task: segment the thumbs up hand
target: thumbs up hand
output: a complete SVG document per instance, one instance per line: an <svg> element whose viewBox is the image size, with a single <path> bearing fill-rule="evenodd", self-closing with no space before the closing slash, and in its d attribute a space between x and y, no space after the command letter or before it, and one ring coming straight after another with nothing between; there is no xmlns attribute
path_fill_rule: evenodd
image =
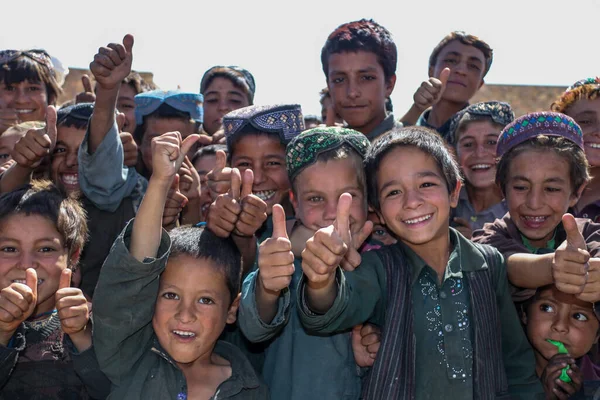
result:
<svg viewBox="0 0 600 400"><path fill-rule="evenodd" d="M26 274L25 283L14 282L9 286L0 291L0 344L7 346L14 333L21 323L29 318L33 313L37 305L37 287L38 281L36 269L30 268L24 273Z"/></svg>
<svg viewBox="0 0 600 400"><path fill-rule="evenodd" d="M267 204L261 199L252 193L252 189L254 178L253 171L249 169L246 169L243 174L239 198L241 205L241 210L233 232L235 235L248 237L253 236L258 229L263 225L267 218Z"/></svg>
<svg viewBox="0 0 600 400"><path fill-rule="evenodd" d="M46 113L46 127L37 129L31 129L16 143L11 155L17 164L25 168L34 169L40 165L45 157L51 155L56 144L57 130L57 112L54 106L48 106Z"/></svg>
<svg viewBox="0 0 600 400"><path fill-rule="evenodd" d="M90 65L90 70L93 74L96 80L98 85L107 90L118 88L122 81L130 74L131 70L133 57L132 50L134 40L133 36L128 34L123 39L123 43L110 43L105 47L101 47Z"/></svg>
<svg viewBox="0 0 600 400"><path fill-rule="evenodd" d="M445 90L447 81L451 72L449 68L445 68L440 74L439 78L432 77L422 83L413 96L414 104L420 111L424 111L438 102L441 98Z"/></svg>
<svg viewBox="0 0 600 400"><path fill-rule="evenodd" d="M229 172L230 179L229 190L226 194L220 194L210 206L207 219L207 228L220 237L224 238L229 237L236 228L237 222L242 209L239 199L240 199L242 181L239 169L235 168Z"/></svg>
<svg viewBox="0 0 600 400"><path fill-rule="evenodd" d="M83 88L83 92L79 92L76 96L75 101L76 104L83 103L88 103L88 102L92 103L96 101L96 96L93 90L91 81L88 75L84 74L81 79Z"/></svg>
<svg viewBox="0 0 600 400"><path fill-rule="evenodd" d="M294 271L294 255L292 252L292 246L287 234L286 225L286 217L283 208L279 205L274 205L272 214L273 222L273 232L271 237L263 242L259 247L258 264L259 268L258 281L259 286L271 294L278 296L281 291L290 285Z"/></svg>
<svg viewBox="0 0 600 400"><path fill-rule="evenodd" d="M225 152L221 150L216 152L216 164L214 169L207 174L207 180L210 193L214 202L220 194L225 194L230 190L231 178L231 173L232 169L226 166L227 156Z"/></svg>
<svg viewBox="0 0 600 400"><path fill-rule="evenodd" d="M75 335L83 331L87 326L89 319L89 312L87 300L79 288L70 287L71 279L71 269L64 269L61 274L59 288L55 295L55 306L60 319L63 332L71 336Z"/></svg>
<svg viewBox="0 0 600 400"><path fill-rule="evenodd" d="M302 253L302 269L308 280L307 284L309 288L321 289L328 286L334 282L336 270L348 252L348 243L352 243L352 237L349 220L351 199L349 194L343 193L338 202L336 221L328 227L318 230L312 238L307 241L306 247Z"/></svg>
<svg viewBox="0 0 600 400"><path fill-rule="evenodd" d="M574 217L570 214L565 214L562 219L563 226L567 235L567 239L560 245L554 254L552 266L552 273L555 285L560 290L565 293L576 294L581 294L587 282L590 256L584 239L582 235L579 231Z"/></svg>

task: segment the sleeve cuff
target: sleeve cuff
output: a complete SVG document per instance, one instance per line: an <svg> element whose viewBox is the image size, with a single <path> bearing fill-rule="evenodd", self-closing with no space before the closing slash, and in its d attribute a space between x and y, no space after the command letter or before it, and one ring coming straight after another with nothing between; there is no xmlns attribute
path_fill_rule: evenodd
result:
<svg viewBox="0 0 600 400"><path fill-rule="evenodd" d="M306 282L304 274L299 283L297 292L298 310L302 323L309 329L318 330L326 326L338 316L343 310L343 300L344 288L346 281L340 267L336 271L336 280L337 294L333 304L329 310L323 314L318 313L311 309L306 298Z"/></svg>
<svg viewBox="0 0 600 400"><path fill-rule="evenodd" d="M166 229L162 228L161 239L158 251L156 257L146 257L142 263L132 256L129 250L131 243L131 237L133 226L135 219L133 219L128 222L126 226L115 242L113 251L118 253L122 259L121 266L124 270L131 272L140 272L139 264L140 265L152 266L152 270L155 270L160 273L165 266L170 253L171 241ZM147 268L144 268L144 274L147 274Z"/></svg>

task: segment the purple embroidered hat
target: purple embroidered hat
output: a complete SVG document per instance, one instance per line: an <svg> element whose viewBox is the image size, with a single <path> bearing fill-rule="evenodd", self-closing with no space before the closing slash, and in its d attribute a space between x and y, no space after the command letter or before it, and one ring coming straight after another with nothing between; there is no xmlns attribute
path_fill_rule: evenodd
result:
<svg viewBox="0 0 600 400"><path fill-rule="evenodd" d="M505 127L499 136L497 147L497 156L501 157L508 151L514 147L538 135L555 136L563 137L573 142L583 150L583 138L581 129L577 123L570 117L561 113L549 112L535 112L520 117Z"/></svg>
<svg viewBox="0 0 600 400"><path fill-rule="evenodd" d="M249 127L256 131L270 133L278 134L282 143L286 145L296 136L302 132L305 128L301 107L297 104L285 105L271 105L261 106L255 105L241 108L230 112L223 117L223 124L227 145L230 151L235 137L244 133L244 128Z"/></svg>

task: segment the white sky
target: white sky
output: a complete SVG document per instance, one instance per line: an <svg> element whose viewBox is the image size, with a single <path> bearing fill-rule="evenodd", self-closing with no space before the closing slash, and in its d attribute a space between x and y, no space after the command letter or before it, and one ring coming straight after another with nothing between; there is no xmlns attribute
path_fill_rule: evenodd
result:
<svg viewBox="0 0 600 400"><path fill-rule="evenodd" d="M394 0L306 0L298 2L262 0L181 1L101 0L93 2L66 0L51 2L44 0L3 0L3 17L0 26L0 49L43 47L69 67L87 67L99 47L121 39L126 32L135 36L133 69L153 72L157 84L164 89L173 89L180 85L182 90L197 91L202 74L213 65L240 65L251 71L257 81L256 104L292 102L301 104L305 114L320 114L318 92L326 84L320 61L320 51L328 34L340 24L365 17L374 19L390 30L394 37L399 51L396 87L392 96L396 115L400 115L411 105L414 91L426 77L429 53L443 36L453 30L464 30L485 39L494 50L494 62L486 79L488 83L569 85L579 79L600 74L600 52L598 48L598 20L600 0L543 1L519 0L490 1L482 0Z"/></svg>

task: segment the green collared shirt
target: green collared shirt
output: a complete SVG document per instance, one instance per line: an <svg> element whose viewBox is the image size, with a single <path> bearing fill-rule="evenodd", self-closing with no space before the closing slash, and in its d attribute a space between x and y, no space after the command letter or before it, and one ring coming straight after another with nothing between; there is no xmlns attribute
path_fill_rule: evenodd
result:
<svg viewBox="0 0 600 400"><path fill-rule="evenodd" d="M441 285L435 270L405 244L399 243L412 270L412 301L414 314L414 330L416 341L416 399L430 399L451 398L471 399L473 391L473 353L469 290L467 280L463 279L462 263L470 261L464 258L453 231L450 236L453 249L450 255Z"/></svg>
<svg viewBox="0 0 600 400"><path fill-rule="evenodd" d="M521 238L524 245L532 254L546 254L555 252L556 248L556 229L553 236L546 244L546 246L540 248L533 246L529 240L525 236L521 234Z"/></svg>

